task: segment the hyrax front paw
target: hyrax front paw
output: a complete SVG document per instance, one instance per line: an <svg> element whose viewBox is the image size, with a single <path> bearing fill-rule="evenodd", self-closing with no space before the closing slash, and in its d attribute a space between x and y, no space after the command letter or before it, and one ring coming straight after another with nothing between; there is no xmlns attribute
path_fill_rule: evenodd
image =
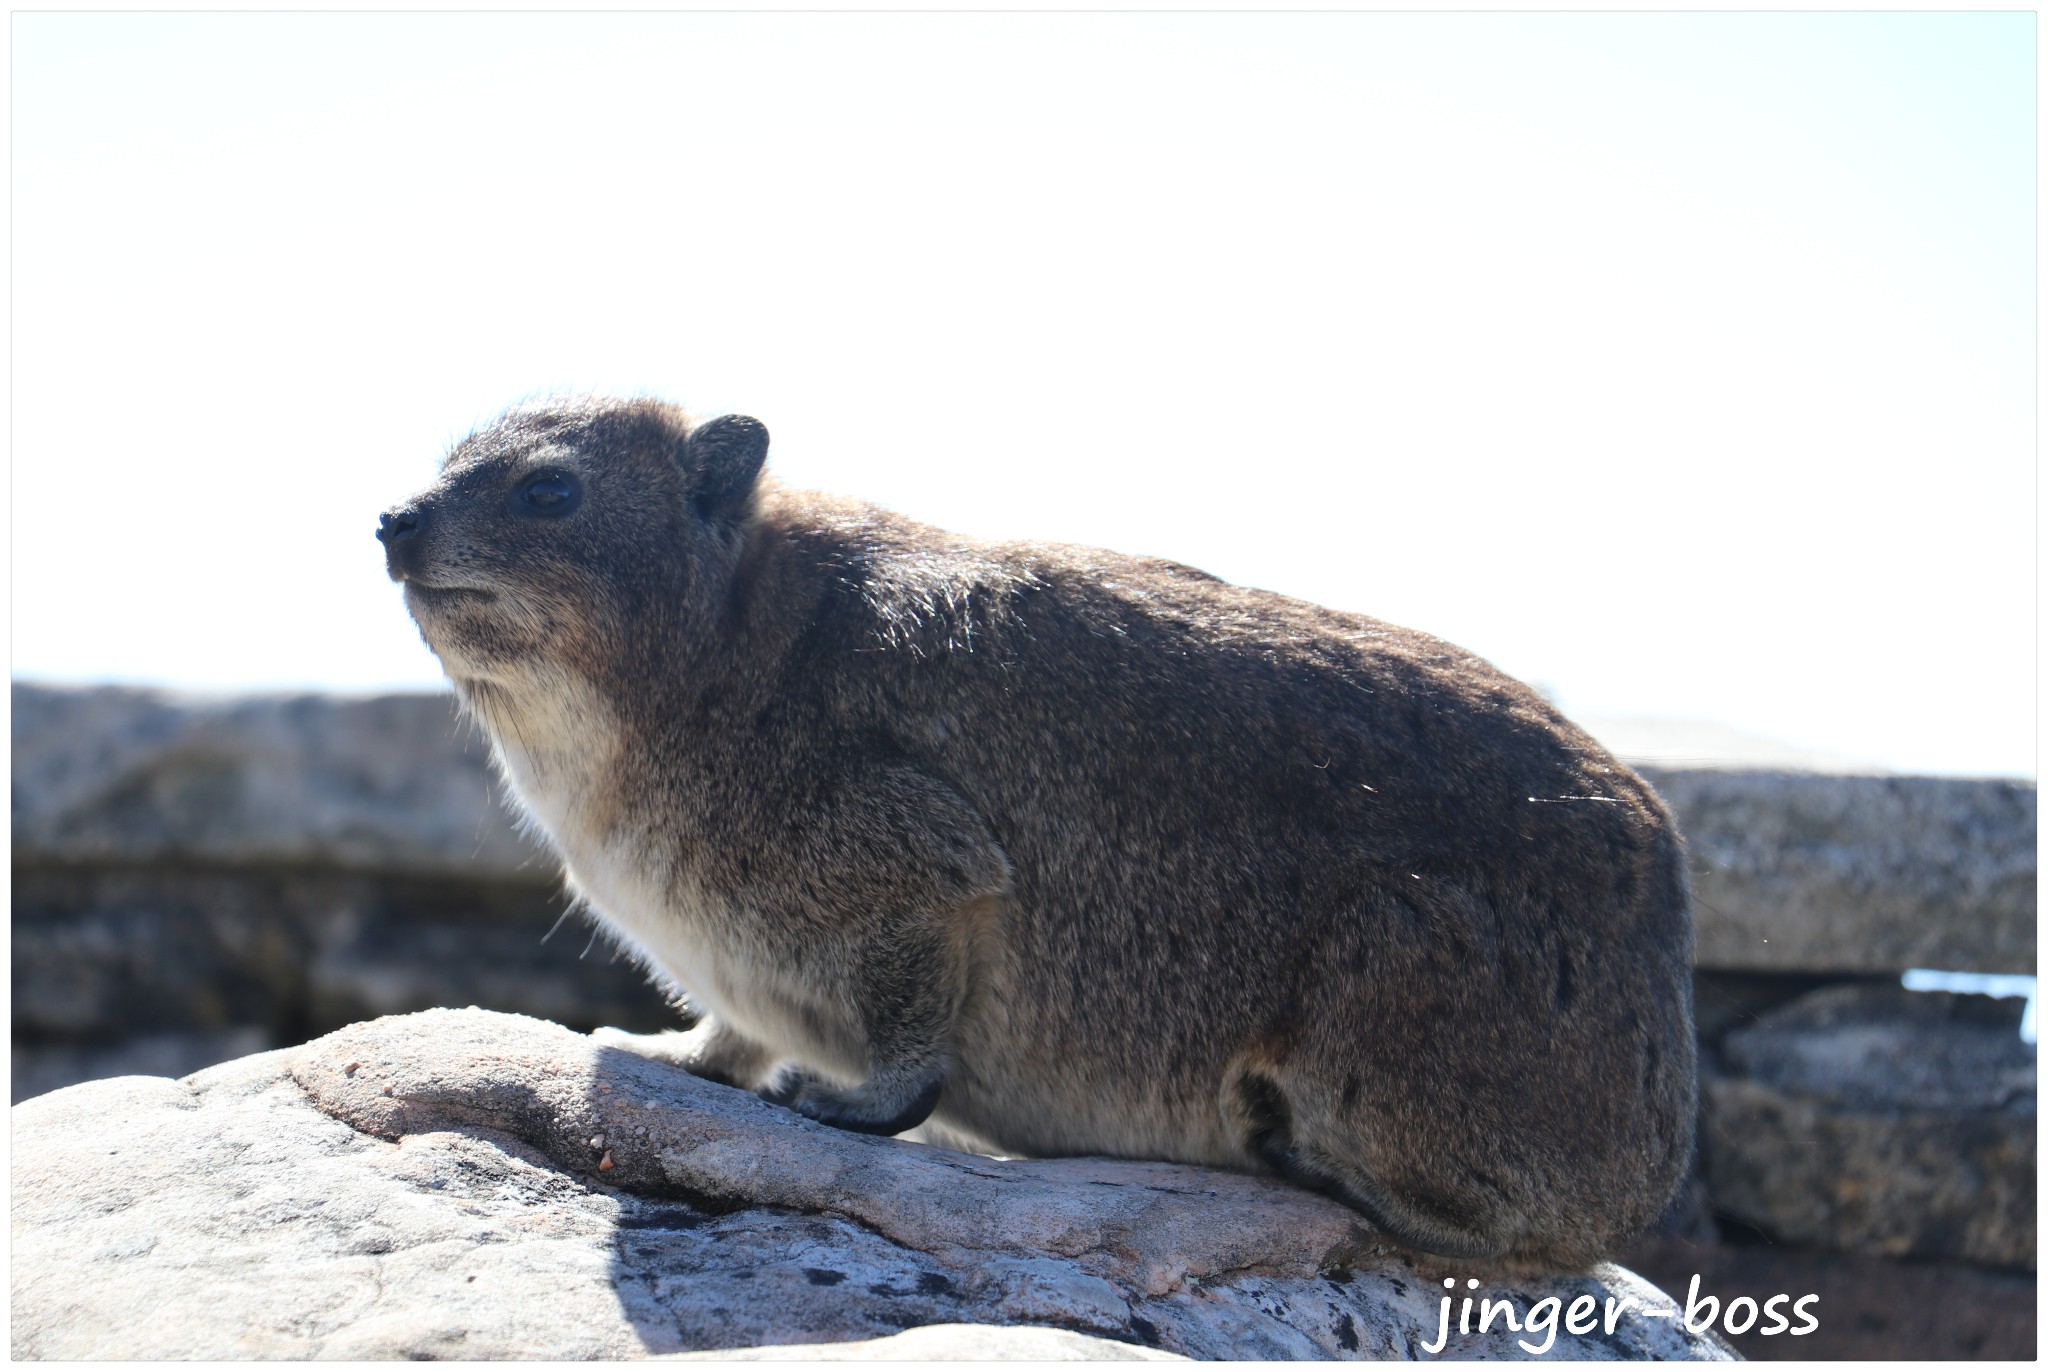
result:
<svg viewBox="0 0 2048 1372"><path fill-rule="evenodd" d="M852 1090L841 1090L800 1069L785 1069L775 1081L758 1092L763 1098L831 1127L884 1136L898 1134L925 1122L937 1104L943 1084L939 1077L893 1090L872 1081Z"/></svg>
<svg viewBox="0 0 2048 1372"><path fill-rule="evenodd" d="M822 1085L810 1073L792 1066L782 1066L770 1080L757 1088L756 1094L769 1103L793 1109L795 1100L813 1085Z"/></svg>
<svg viewBox="0 0 2048 1372"><path fill-rule="evenodd" d="M600 1045L679 1066L687 1066L696 1047L686 1031L670 1030L653 1033L636 1033L613 1026L602 1026L591 1031L590 1037Z"/></svg>

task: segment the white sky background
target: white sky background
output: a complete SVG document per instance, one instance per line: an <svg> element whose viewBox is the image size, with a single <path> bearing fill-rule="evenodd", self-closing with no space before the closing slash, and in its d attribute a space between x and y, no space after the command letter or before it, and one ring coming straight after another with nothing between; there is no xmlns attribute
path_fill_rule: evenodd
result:
<svg viewBox="0 0 2048 1372"><path fill-rule="evenodd" d="M503 15L14 15L13 20L13 672L22 678L365 689L439 684L372 539L377 511L427 482L447 444L515 399L564 388L648 393L765 420L785 479L863 496L963 532L1107 544L1435 632L1554 692L1569 712L1698 718L1911 771L2032 774L2035 767L2035 19L2031 14Z"/></svg>

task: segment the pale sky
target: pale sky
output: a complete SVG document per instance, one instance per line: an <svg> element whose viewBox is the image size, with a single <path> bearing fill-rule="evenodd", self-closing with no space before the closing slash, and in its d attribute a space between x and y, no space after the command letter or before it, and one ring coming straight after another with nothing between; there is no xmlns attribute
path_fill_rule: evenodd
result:
<svg viewBox="0 0 2048 1372"><path fill-rule="evenodd" d="M2035 772L2035 17L2030 14L459 14L13 15L13 672L20 678L359 690L439 685L372 538L377 511L426 483L448 444L516 399L564 389L645 393L765 420L784 479L869 498L962 532L1103 544L1432 631L1551 691L1570 713L1698 719L1907 771Z"/></svg>

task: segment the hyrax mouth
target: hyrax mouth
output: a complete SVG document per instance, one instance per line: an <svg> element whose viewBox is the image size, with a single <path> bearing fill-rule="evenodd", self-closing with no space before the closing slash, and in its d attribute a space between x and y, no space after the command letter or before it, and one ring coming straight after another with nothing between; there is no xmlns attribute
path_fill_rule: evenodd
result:
<svg viewBox="0 0 2048 1372"><path fill-rule="evenodd" d="M498 599L498 593L481 587L455 584L441 585L422 580L417 575L407 574L397 578L404 586L409 602L438 606L471 603L487 603Z"/></svg>

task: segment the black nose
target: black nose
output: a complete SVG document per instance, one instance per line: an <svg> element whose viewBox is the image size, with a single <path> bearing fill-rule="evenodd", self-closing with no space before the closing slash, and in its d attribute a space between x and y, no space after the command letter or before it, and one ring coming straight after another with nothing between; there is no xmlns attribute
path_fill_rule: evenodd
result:
<svg viewBox="0 0 2048 1372"><path fill-rule="evenodd" d="M377 538L389 548L417 535L425 522L425 511L416 507L383 512L380 516Z"/></svg>

